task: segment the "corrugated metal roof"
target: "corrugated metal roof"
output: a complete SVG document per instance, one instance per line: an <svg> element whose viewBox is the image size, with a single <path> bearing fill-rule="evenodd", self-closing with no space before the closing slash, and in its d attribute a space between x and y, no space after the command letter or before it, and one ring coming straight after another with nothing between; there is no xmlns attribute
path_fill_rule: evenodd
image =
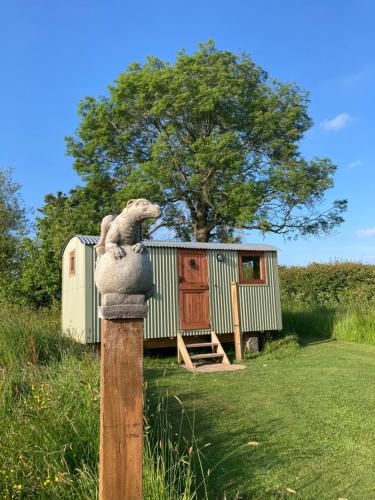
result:
<svg viewBox="0 0 375 500"><path fill-rule="evenodd" d="M82 242L81 243L88 245L95 245L99 242L99 238L98 236L82 235L77 235L78 239Z"/></svg>
<svg viewBox="0 0 375 500"><path fill-rule="evenodd" d="M154 247L184 248L193 249L201 249L224 250L248 250L271 251L277 251L278 249L274 246L263 244L241 243L218 243L210 242L206 243L198 242L186 242L170 240L148 240L144 242L147 246Z"/></svg>
<svg viewBox="0 0 375 500"><path fill-rule="evenodd" d="M265 251L278 251L278 248L270 245L251 243L216 243L186 242L171 240L145 240L144 244L149 247L185 248L190 249L200 249L223 250L234 250ZM81 235L76 235L82 243L86 245L96 245L99 240L99 236Z"/></svg>

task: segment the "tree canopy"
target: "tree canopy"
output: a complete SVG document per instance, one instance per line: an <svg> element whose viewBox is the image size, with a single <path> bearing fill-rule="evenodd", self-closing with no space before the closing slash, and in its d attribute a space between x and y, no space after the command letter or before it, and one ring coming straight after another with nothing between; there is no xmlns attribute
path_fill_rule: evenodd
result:
<svg viewBox="0 0 375 500"><path fill-rule="evenodd" d="M9 300L13 298L13 285L19 277L19 269L22 258L20 247L22 239L25 235L27 222L25 212L20 195L20 186L13 180L12 169L0 169L0 300Z"/></svg>
<svg viewBox="0 0 375 500"><path fill-rule="evenodd" d="M99 186L92 182L83 187L77 187L71 190L68 195L59 192L55 195L50 194L45 196L45 205L39 210L40 214L35 220L36 239L25 238L19 249L22 254L22 259L20 263L20 275L14 287L14 296L20 301L40 306L48 306L59 303L61 290L61 250L65 241L76 234L98 234L101 220L105 215L118 209L114 203L114 193L112 183L101 182Z"/></svg>
<svg viewBox="0 0 375 500"><path fill-rule="evenodd" d="M26 221L25 216L25 212L20 199L19 192L20 186L12 179L12 171L9 169L0 169L0 274L7 273L12 266L12 262L15 257L15 250L17 243L25 228Z"/></svg>
<svg viewBox="0 0 375 500"><path fill-rule="evenodd" d="M48 194L35 224L36 238L24 238L13 257L18 263L13 269L18 278L11 281L13 293L17 300L41 306L59 303L61 280L61 248L66 239L80 233L99 234L101 219L110 212L120 212L130 198L145 197L163 206L163 217L150 232L161 226L168 228L179 239L205 241L239 241L246 230L283 234L287 237L327 233L341 223L347 201L339 200L328 206L324 203L325 192L332 187L336 166L327 158L304 159L299 149L300 142L312 123L308 115L308 95L296 85L276 81L246 55L217 50L213 42L209 42L190 55L180 51L174 65L150 56L143 66L134 62L109 88L108 95L99 98L87 97L79 105L81 120L75 136L67 138L67 152L74 157L74 167L84 182L67 193ZM17 187L8 180L4 183L0 178L0 224L9 224L2 230L6 237L0 240L0 252L13 253L11 248L23 214L16 196ZM2 217L8 211L16 218Z"/></svg>
<svg viewBox="0 0 375 500"><path fill-rule="evenodd" d="M247 56L219 50L209 41L191 55L180 51L174 64L150 56L144 65L133 63L109 88L109 95L97 98L87 97L79 105L81 120L75 137L67 137L67 150L74 158L74 167L86 182L113 186L112 205L121 206L130 198L145 197L160 203L164 207L161 225L174 231L177 237L185 239L230 241L239 238L242 231L249 230L282 234L288 237L329 232L343 221L342 215L346 207L346 200L338 200L328 207L323 203L325 191L332 187L336 166L327 158L304 159L299 149L299 144L312 122L308 114L308 94L294 84L277 82Z"/></svg>

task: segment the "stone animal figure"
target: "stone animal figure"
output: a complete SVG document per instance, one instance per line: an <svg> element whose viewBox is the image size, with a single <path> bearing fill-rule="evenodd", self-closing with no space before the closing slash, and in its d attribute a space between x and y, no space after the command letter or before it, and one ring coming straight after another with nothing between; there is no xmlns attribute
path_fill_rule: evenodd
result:
<svg viewBox="0 0 375 500"><path fill-rule="evenodd" d="M132 250L142 253L146 247L140 241L140 225L142 221L151 218L158 218L161 214L161 209L157 204L153 204L145 199L135 199L129 200L126 207L119 216L109 215L103 218L101 225L101 232L100 239L96 247L97 255L99 259L106 251L110 251L116 259L121 258L125 256L125 251L124 246L132 246Z"/></svg>
<svg viewBox="0 0 375 500"><path fill-rule="evenodd" d="M140 240L140 225L143 220L151 218L157 218L162 214L159 206L144 199L129 200L125 209L116 217L109 215L102 219L100 239L96 247L97 261L95 272L95 282L99 291L102 295L102 312L109 309L122 304L131 309L130 304L141 304L153 294L153 279L152 266L146 246ZM124 315L120 317L132 317Z"/></svg>

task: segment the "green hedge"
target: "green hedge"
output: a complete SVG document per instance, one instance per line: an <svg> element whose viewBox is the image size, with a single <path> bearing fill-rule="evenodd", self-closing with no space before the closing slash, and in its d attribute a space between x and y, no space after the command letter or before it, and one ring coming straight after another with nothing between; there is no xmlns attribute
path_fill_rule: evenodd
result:
<svg viewBox="0 0 375 500"><path fill-rule="evenodd" d="M351 262L324 264L313 263L307 266L280 267L281 292L283 304L286 305L290 302L302 302L309 305L330 307L340 304L361 304L375 302L375 266Z"/></svg>

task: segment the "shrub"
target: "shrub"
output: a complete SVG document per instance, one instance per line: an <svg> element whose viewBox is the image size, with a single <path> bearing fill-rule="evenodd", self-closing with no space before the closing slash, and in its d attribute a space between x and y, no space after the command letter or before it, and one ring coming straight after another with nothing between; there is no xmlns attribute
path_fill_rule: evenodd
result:
<svg viewBox="0 0 375 500"><path fill-rule="evenodd" d="M340 304L375 302L375 266L351 262L339 262L330 264L323 264L313 263L307 266L280 267L280 276L282 300L284 305L295 302L328 307Z"/></svg>

